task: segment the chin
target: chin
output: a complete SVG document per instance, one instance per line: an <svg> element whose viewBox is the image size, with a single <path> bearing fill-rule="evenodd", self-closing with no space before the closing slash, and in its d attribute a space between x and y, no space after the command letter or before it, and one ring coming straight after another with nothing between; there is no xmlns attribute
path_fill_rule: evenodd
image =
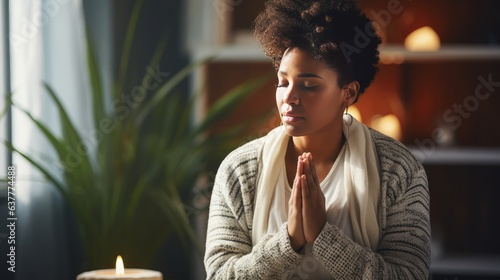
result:
<svg viewBox="0 0 500 280"><path fill-rule="evenodd" d="M299 128L295 127L291 125L284 124L284 129L286 133L290 136L296 137L305 136L306 134L304 131Z"/></svg>

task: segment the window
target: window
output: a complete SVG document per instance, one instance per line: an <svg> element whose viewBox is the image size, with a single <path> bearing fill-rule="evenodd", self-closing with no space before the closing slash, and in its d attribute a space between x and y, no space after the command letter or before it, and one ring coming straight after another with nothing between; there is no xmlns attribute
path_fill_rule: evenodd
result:
<svg viewBox="0 0 500 280"><path fill-rule="evenodd" d="M0 112L2 112L6 105L5 95L10 94L10 89L9 82L10 78L9 61L9 43L8 32L9 28L8 19L8 5L9 1L3 1L0 7L0 34L1 38L0 42L0 90L2 97L0 100ZM5 178L7 174L7 167L12 161L11 153L7 149L1 142L0 147L0 178ZM10 130L11 132L10 121L11 117L9 110L0 120L0 138L3 143L4 140L10 140L11 136ZM0 196L6 195L7 185L5 182L0 182Z"/></svg>

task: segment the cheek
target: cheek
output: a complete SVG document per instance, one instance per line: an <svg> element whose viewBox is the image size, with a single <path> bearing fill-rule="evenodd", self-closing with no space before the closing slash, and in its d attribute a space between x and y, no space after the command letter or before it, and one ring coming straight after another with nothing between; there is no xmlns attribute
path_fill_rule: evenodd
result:
<svg viewBox="0 0 500 280"><path fill-rule="evenodd" d="M279 89L277 91L276 89L275 96L276 104L278 108L279 108L283 101L283 97L282 94Z"/></svg>
<svg viewBox="0 0 500 280"><path fill-rule="evenodd" d="M314 101L308 104L309 109L312 110L319 112L322 112L322 114L327 115L337 114L340 109L342 106L342 101L341 97L338 96L338 93L333 91L323 95L322 96L321 98L315 98Z"/></svg>

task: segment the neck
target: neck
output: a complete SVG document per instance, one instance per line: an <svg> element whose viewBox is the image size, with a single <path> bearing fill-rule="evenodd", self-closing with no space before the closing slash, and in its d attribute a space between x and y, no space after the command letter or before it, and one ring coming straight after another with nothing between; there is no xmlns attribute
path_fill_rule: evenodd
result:
<svg viewBox="0 0 500 280"><path fill-rule="evenodd" d="M291 137L289 145L289 152L296 158L300 155L305 152L310 152L312 155L316 164L326 164L333 163L336 159L341 150L345 140L342 131L342 129L338 129L335 133L330 133L318 135L311 135L296 137Z"/></svg>

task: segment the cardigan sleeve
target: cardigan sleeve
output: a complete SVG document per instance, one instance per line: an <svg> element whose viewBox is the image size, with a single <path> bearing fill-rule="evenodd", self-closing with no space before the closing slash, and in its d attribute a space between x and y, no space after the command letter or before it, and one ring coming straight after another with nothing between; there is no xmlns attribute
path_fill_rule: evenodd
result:
<svg viewBox="0 0 500 280"><path fill-rule="evenodd" d="M398 149L397 145L391 151L382 155L380 159L382 164L382 186L385 196L382 202L385 216L385 225L379 245L375 253L370 248L364 248L347 237L335 226L326 224L313 245L313 254L327 269L335 279L430 279L430 273L430 200L426 175L422 165L415 160L411 154L404 149Z"/></svg>
<svg viewBox="0 0 500 280"><path fill-rule="evenodd" d="M253 194L257 159L249 154L236 152L229 155L221 165L217 173L210 203L209 216L204 262L207 275L207 279L282 279L293 272L294 268L299 264L302 256L293 251L290 245L286 224L282 225L279 231L273 235L267 234L252 248L251 231L253 212Z"/></svg>

